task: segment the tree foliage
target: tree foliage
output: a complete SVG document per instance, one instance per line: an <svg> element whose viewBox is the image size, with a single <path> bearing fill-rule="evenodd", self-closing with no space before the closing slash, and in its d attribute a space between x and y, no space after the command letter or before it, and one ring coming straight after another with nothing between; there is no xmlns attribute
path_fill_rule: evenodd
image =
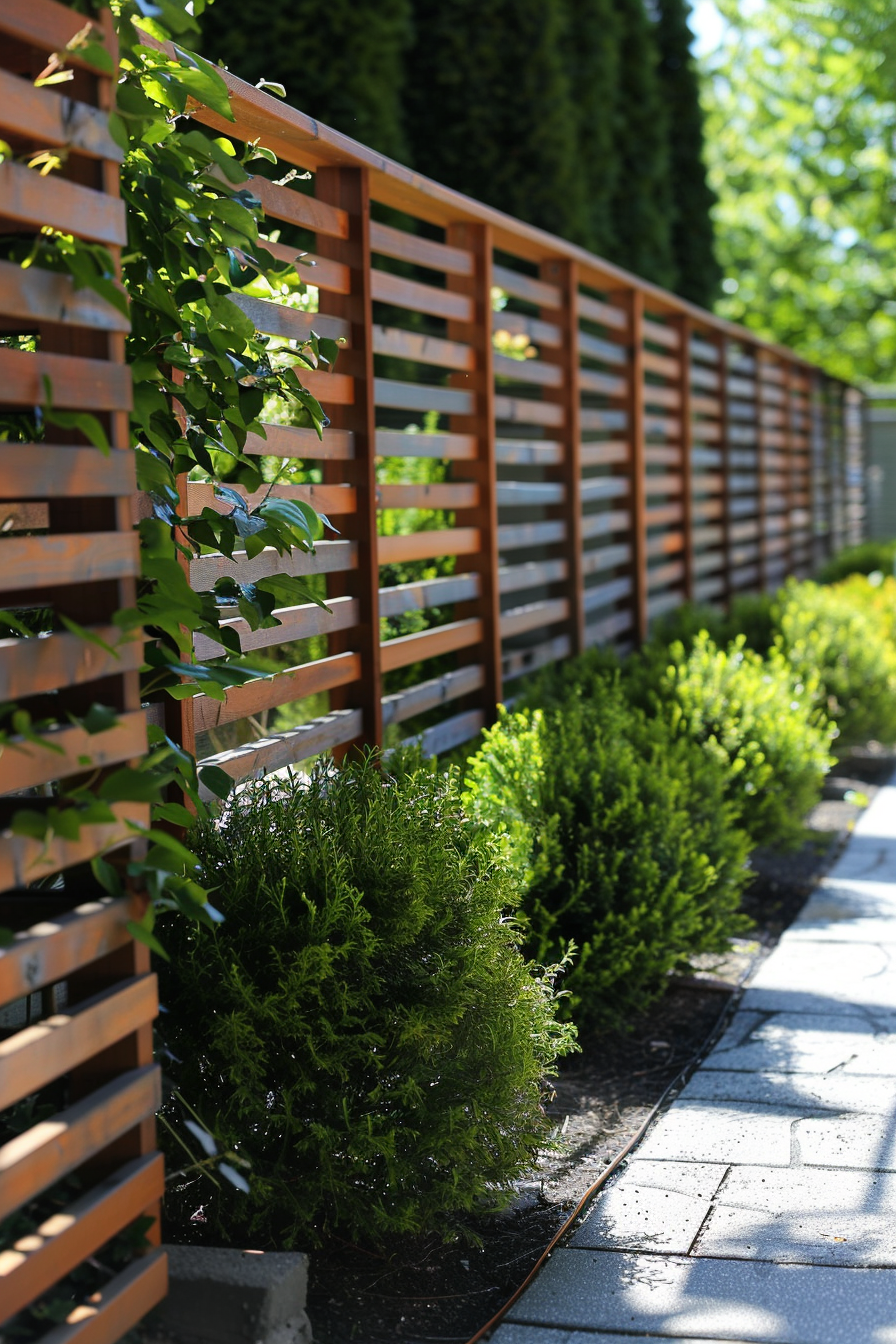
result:
<svg viewBox="0 0 896 1344"><path fill-rule="evenodd" d="M725 272L722 315L747 324L763 336L787 344L842 377L891 379L896 350L896 235L892 205L896 188L893 142L896 82L891 76L892 62L876 42L894 31L889 5L856 3L822 4L817 0L767 0L744 17L734 0L719 0L730 28L719 52L709 60L707 144L711 181L720 198L717 214L719 253Z"/></svg>

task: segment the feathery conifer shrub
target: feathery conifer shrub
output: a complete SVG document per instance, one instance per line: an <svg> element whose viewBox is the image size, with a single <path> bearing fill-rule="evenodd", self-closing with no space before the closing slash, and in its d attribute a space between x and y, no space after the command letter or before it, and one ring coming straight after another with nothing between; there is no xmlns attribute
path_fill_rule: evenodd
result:
<svg viewBox="0 0 896 1344"><path fill-rule="evenodd" d="M380 1244L391 1234L437 1229L451 1235L469 1214L499 1205L547 1135L542 1100L545 1077L573 1043L572 1030L556 1018L554 974L527 963L518 948L520 933L508 915L519 896L499 845L462 813L457 781L403 757L391 757L387 771L374 756L340 770L325 765L305 784L263 784L236 797L221 828L203 828L196 838L226 922L203 939L174 926L165 936L174 960L163 990L174 1081L225 1146L253 1164L249 1195L222 1190L205 1207L214 1235L230 1243L304 1247L333 1231Z"/></svg>
<svg viewBox="0 0 896 1344"><path fill-rule="evenodd" d="M525 889L521 910L528 926L528 952L555 961L574 943L574 961L563 985L570 992L561 1009L581 1027L621 1027L662 991L667 973L696 952L723 950L731 934L743 926L737 913L749 844L726 794L725 772L685 737L675 737L662 719L651 720L627 704L617 679L596 676L589 691L573 687L560 705L502 715L467 766L465 804L490 830L504 836L509 864L523 873Z"/></svg>

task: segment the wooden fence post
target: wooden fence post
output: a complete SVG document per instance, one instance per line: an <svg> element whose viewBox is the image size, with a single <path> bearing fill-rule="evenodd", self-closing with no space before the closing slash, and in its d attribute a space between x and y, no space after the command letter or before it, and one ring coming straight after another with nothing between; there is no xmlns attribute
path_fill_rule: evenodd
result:
<svg viewBox="0 0 896 1344"><path fill-rule="evenodd" d="M765 594L768 584L768 477L766 457L766 438L763 418L765 406L765 390L763 380L764 359L761 347L755 344L752 349L754 364L755 449L756 453L758 542L758 590Z"/></svg>
<svg viewBox="0 0 896 1344"><path fill-rule="evenodd" d="M445 242L470 252L473 258L473 275L448 275L447 289L470 297L474 305L473 324L452 320L448 321L448 338L471 344L475 352L475 373L451 375L451 384L474 393L474 414L451 416L451 431L475 436L477 447L476 460L463 463L463 474L477 484L479 496L477 507L456 511L456 526L478 528L480 536L480 550L466 561L480 579L480 597L457 608L459 617L478 617L482 622L483 635L481 648L485 679L481 700L487 722L493 721L502 698L502 655L500 625L500 587L498 541L496 439L491 297L493 257L492 226L465 222L448 225ZM466 656L475 655L475 646Z"/></svg>
<svg viewBox="0 0 896 1344"><path fill-rule="evenodd" d="M561 508L566 530L568 571L565 585L569 604L568 628L571 657L581 653L585 646L585 631L581 470L581 429L580 420L581 398L579 373L578 266L576 261L558 258L541 264L541 277L561 290L563 304L559 317L562 334L562 345L558 351L544 350L543 361L557 364L562 369L563 379L560 388L544 390L545 400L557 402L564 407L563 456L560 479L564 487L564 500Z"/></svg>
<svg viewBox="0 0 896 1344"><path fill-rule="evenodd" d="M361 167L323 166L316 172L316 198L345 211L350 221L346 239L318 235L318 255L349 267L350 289L346 295L320 289L321 310L344 319L350 323L349 347L340 353L337 368L354 379L354 398L350 404L325 408L333 426L353 433L354 455L348 462L324 463L324 481L349 482L357 491L357 511L344 518L343 535L357 545L357 569L329 577L329 596L353 595L359 600L360 626L349 633L330 636L331 653L341 653L354 646L361 654L361 680L330 692L332 708L346 708L349 698L363 710L363 731L356 743L380 747L383 740L382 688L379 611L379 569L375 466L375 391L373 365L372 273L370 238L369 170Z"/></svg>
<svg viewBox="0 0 896 1344"><path fill-rule="evenodd" d="M627 370L628 390L625 402L629 443L629 467L632 536L632 597L635 644L642 644L646 639L648 631L647 608L646 437L645 429L644 354L643 322L644 318L644 298L642 290L634 289L615 295L615 300L628 314L628 353Z"/></svg>
<svg viewBox="0 0 896 1344"><path fill-rule="evenodd" d="M691 399L691 340L692 322L687 314L673 320L673 325L677 326L680 334L678 391L680 396L680 414L681 485L683 514L682 521L684 536L684 575L683 588L685 600L692 601L694 597L694 519L693 496L693 433Z"/></svg>
<svg viewBox="0 0 896 1344"><path fill-rule="evenodd" d="M722 480L722 533L724 596L726 608L730 605L733 594L732 571L731 488L732 463L731 454L728 381L729 375L729 339L723 333L717 340L719 355L719 394L720 408L719 412L720 434L719 443L721 459L720 465Z"/></svg>

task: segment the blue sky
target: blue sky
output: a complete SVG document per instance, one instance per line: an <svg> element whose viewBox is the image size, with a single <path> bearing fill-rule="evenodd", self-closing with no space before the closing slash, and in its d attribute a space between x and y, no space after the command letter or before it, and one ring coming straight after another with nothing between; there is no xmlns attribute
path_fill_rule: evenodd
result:
<svg viewBox="0 0 896 1344"><path fill-rule="evenodd" d="M694 50L697 55L704 55L716 48L720 39L724 25L713 0L693 0L693 9L690 18L690 25L695 35Z"/></svg>

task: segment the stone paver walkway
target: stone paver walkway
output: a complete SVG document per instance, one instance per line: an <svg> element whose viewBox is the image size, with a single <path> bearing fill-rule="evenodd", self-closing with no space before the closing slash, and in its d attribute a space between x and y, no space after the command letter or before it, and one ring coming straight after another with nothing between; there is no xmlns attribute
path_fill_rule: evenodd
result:
<svg viewBox="0 0 896 1344"><path fill-rule="evenodd" d="M748 986L728 1030L674 1102L603 1191L564 1248L558 1249L492 1337L492 1344L633 1344L664 1340L783 1344L896 1344L896 788L891 781L863 814L840 860Z"/></svg>

